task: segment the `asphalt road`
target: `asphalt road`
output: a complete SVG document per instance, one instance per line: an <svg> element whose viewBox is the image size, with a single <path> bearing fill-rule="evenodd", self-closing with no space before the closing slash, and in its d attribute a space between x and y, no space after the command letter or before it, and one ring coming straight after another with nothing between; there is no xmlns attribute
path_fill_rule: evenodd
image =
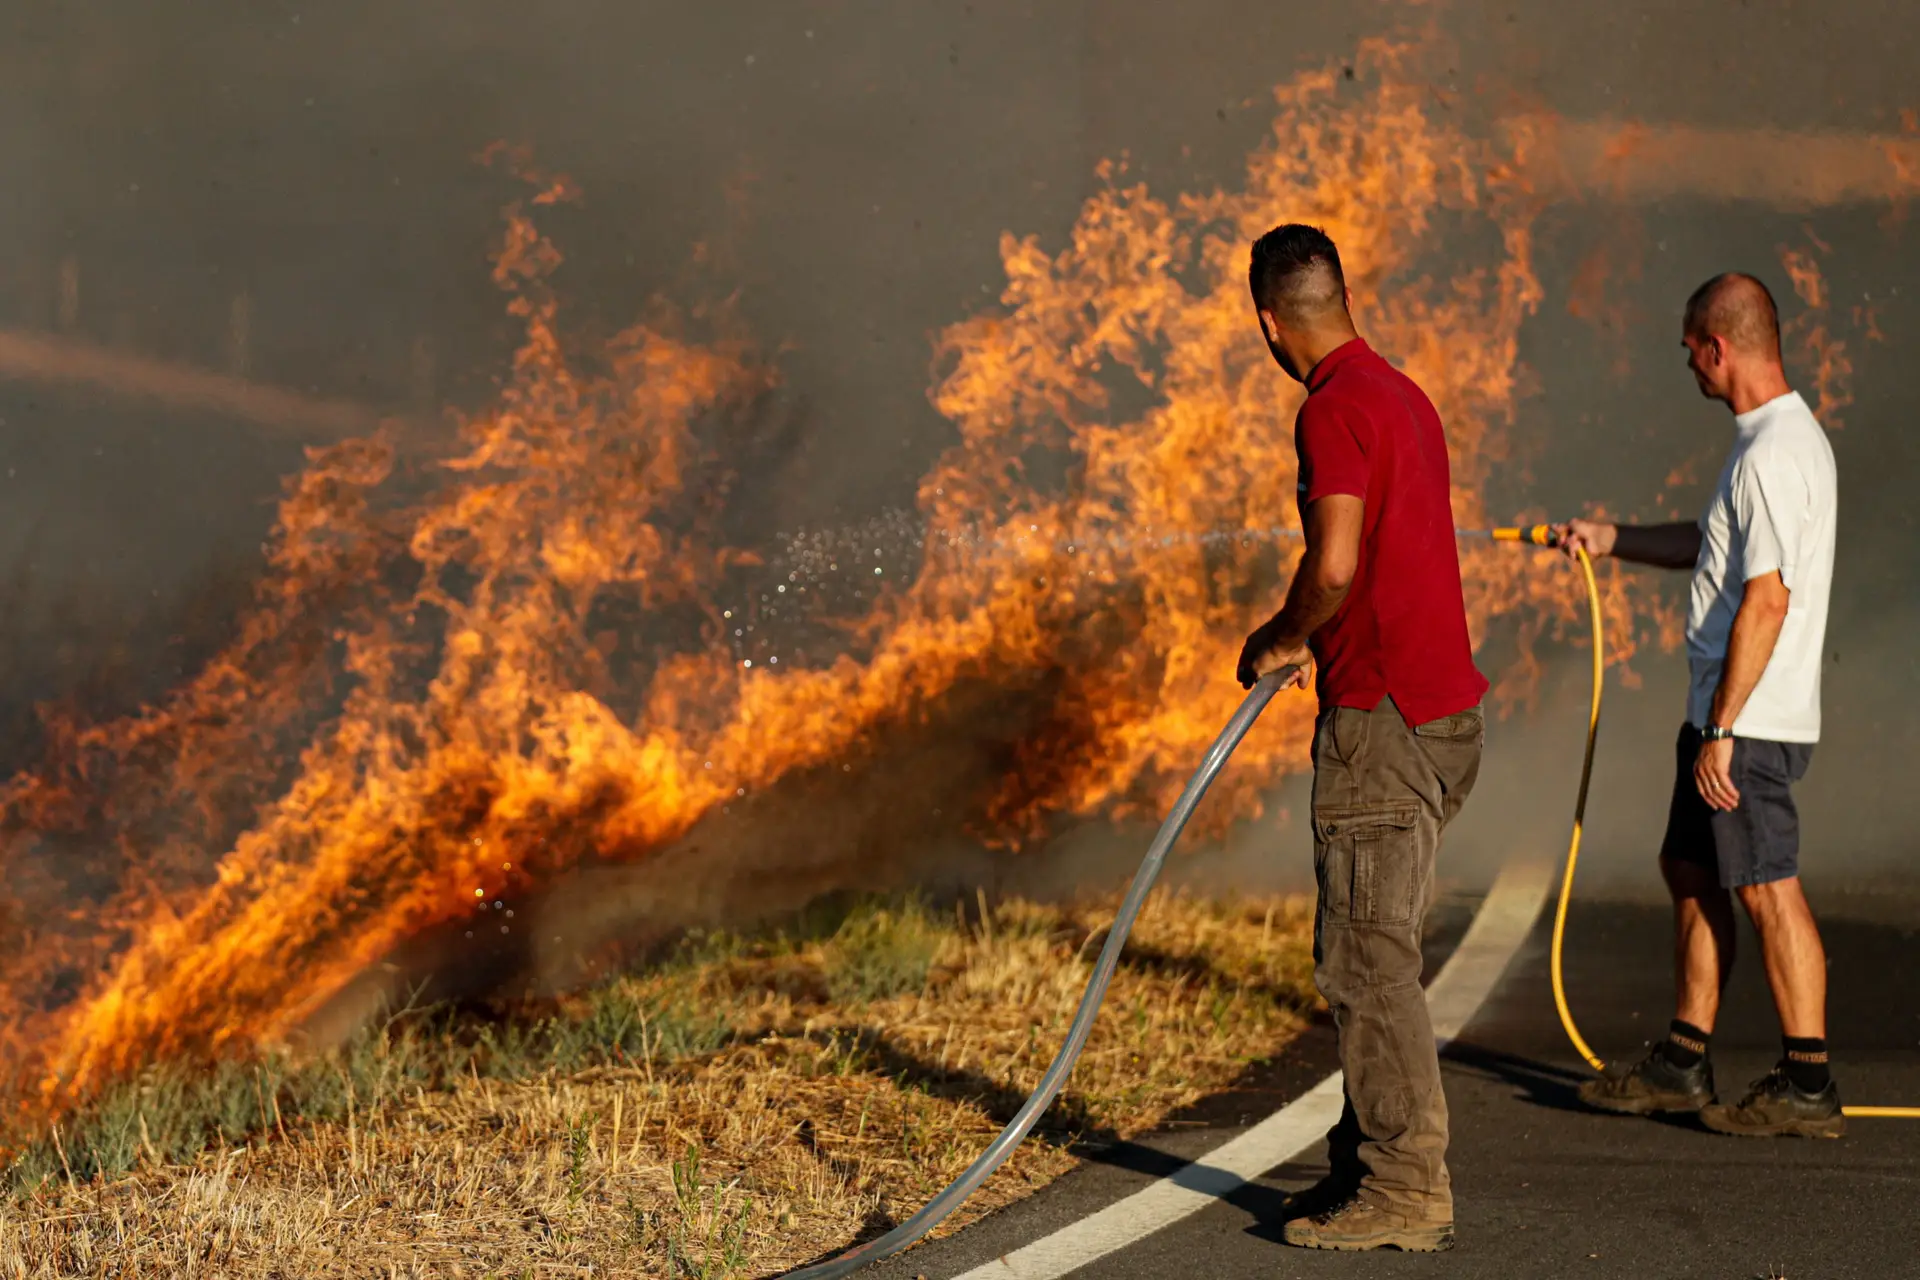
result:
<svg viewBox="0 0 1920 1280"><path fill-rule="evenodd" d="M1559 1030L1547 981L1545 917L1498 987L1447 1056L1445 1071L1453 1117L1459 1245L1447 1256L1318 1254L1286 1248L1277 1238L1286 1199L1325 1173L1320 1151L1276 1170L1186 1221L1073 1273L1111 1280L1177 1275L1365 1278L1408 1275L1509 1279L1558 1276L1822 1280L1920 1275L1920 1121L1856 1119L1842 1142L1740 1140L1712 1135L1689 1121L1649 1121L1590 1114L1573 1097L1584 1071ZM1920 929L1891 921L1919 918L1882 898L1825 902L1823 922L1835 985L1830 1029L1844 1101L1856 1104L1920 1104L1920 971L1913 965ZM1216 1144L1259 1109L1309 1085L1330 1065L1330 1035L1318 1028L1243 1092L1200 1111L1220 1128L1181 1127L1141 1144L1095 1154L1086 1167L1043 1193L952 1237L908 1254L874 1274L939 1278L956 1275L1109 1203ZM1584 1030L1600 1052L1624 1055L1665 1025L1668 997L1667 912L1654 905L1603 904L1575 908L1568 968L1570 994ZM1750 937L1714 1049L1723 1097L1767 1069L1778 1054L1776 1030Z"/></svg>

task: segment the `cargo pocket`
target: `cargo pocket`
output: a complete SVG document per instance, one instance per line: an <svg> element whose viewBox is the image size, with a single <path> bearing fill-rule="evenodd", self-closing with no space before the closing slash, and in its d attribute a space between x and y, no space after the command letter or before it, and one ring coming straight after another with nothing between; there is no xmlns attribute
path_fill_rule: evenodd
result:
<svg viewBox="0 0 1920 1280"><path fill-rule="evenodd" d="M1467 710L1426 722L1413 728L1414 735L1420 738L1459 742L1480 742L1484 737L1485 728L1483 710L1477 706Z"/></svg>
<svg viewBox="0 0 1920 1280"><path fill-rule="evenodd" d="M1316 840L1316 865L1322 924L1338 927L1353 924L1406 924L1412 920L1418 883L1416 842L1419 808L1416 803L1398 802L1390 804L1319 809L1313 815Z"/></svg>

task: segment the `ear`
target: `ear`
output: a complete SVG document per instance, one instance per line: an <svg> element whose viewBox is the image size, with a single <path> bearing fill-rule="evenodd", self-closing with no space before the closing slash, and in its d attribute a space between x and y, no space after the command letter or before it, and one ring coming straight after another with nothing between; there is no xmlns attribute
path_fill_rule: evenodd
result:
<svg viewBox="0 0 1920 1280"><path fill-rule="evenodd" d="M1353 298L1350 287L1343 285L1343 303L1350 316L1353 308Z"/></svg>
<svg viewBox="0 0 1920 1280"><path fill-rule="evenodd" d="M1276 345L1280 342L1280 330L1272 314L1264 309L1256 309L1264 336L1269 344Z"/></svg>

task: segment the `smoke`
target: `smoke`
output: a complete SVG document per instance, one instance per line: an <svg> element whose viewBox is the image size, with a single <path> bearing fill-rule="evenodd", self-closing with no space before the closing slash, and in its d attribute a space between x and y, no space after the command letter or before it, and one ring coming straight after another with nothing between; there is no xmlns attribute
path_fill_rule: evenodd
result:
<svg viewBox="0 0 1920 1280"><path fill-rule="evenodd" d="M1353 53L1347 31L1307 31L1264 6L1224 3L1172 16L1150 6L1052 6L1030 15L852 13L837 5L769 5L742 16L589 4L529 20L513 6L332 6L314 13L236 5L197 24L62 17L7 50L13 129L2 141L23 173L8 199L10 328L336 405L482 407L515 337L479 269L502 190L469 160L492 137L526 137L589 192L551 224L582 269L560 278L591 345L662 288L700 297L733 292L739 325L778 344L781 381L738 432L726 541L766 549L787 529L841 529L907 506L945 448L1006 406L926 399L930 339L973 313L979 338L1000 322L1003 254L1037 271L1067 243L1084 200L1114 181L1203 193L1233 179L1268 125L1277 47L1315 66ZM1863 878L1905 870L1904 707L1916 691L1895 601L1916 568L1899 370L1872 336L1912 333L1911 253L1888 217L1891 121L1835 120L1771 96L1745 104L1750 122L1661 125L1602 171L1583 151L1640 112L1716 116L1701 80L1621 68L1635 100L1549 102L1590 122L1558 132L1576 165L1513 170L1542 184L1528 229L1547 304L1516 333L1513 422L1473 483L1488 517L1567 513L1595 501L1624 516L1697 510L1726 437L1724 414L1693 401L1667 327L1697 280L1732 267L1758 271L1791 308L1783 245L1820 268L1824 318L1804 328L1852 366L1840 452L1845 513L1827 741L1805 792L1809 843ZM0 428L10 486L0 537L23 587L11 705L72 695L102 719L160 696L228 638L282 479L302 465L280 412L201 402L160 411L102 387L42 380L5 389ZM882 739L911 769L807 778L678 836L646 869L594 869L525 911L554 937L502 966L560 984L584 956L689 921L752 917L799 893L874 876L1050 892L1111 883L1130 865L1174 759L1134 761L1134 819L1066 822L1044 856L1006 860L953 833L953 795L1013 770L1023 703L1005 727L953 709L931 737ZM1469 884L1513 849L1560 846L1578 756L1581 656L1559 658L1547 637L1544 681L1493 730L1487 773L1451 841L1447 874ZM1588 847L1594 887L1643 891L1667 786L1678 658L1649 650L1635 660L1646 686L1611 701ZM1550 148L1522 58L1452 14L1466 59L1435 58L1414 70L1429 109L1472 136ZM1176 875L1209 889L1304 884L1299 786L1243 774L1229 791L1267 796L1267 814L1186 857ZM1470 406L1476 375L1448 362L1474 341L1430 313L1421 376L1438 395ZM1632 249L1633 271L1606 273L1605 340L1563 306L1596 250ZM1436 209L1442 279L1498 260L1458 207ZM1699 150L1793 149L1818 132L1816 164L1699 168ZM778 656L789 639L747 599L736 659ZM1544 557L1487 589L1573 594ZM1833 169L1842 177L1783 195L1769 174ZM1415 350L1421 315L1371 316ZM1193 737L1210 734L1218 689L1188 707ZM1091 179L1095 160L1129 151L1124 178ZM1511 671L1512 635L1495 635L1489 667ZM1276 738L1248 767L1300 755ZM1122 421L1141 403L1106 379ZM1373 288L1394 294L1418 281L1383 272Z"/></svg>
<svg viewBox="0 0 1920 1280"><path fill-rule="evenodd" d="M457 449L412 477L382 437L317 450L285 490L263 571L230 645L161 701L118 721L54 720L46 760L7 789L9 875L26 910L6 956L13 1040L82 1090L160 1054L206 1052L285 1035L381 955L538 897L574 865L648 860L764 793L792 807L792 780L857 763L929 724L981 770L906 755L950 822L997 843L1038 843L1064 818L1158 812L1240 694L1229 673L1250 583L1272 579L1292 550L1259 536L1287 517L1295 460L1274 420L1292 407L1244 317L1243 248L1281 206L1309 210L1348 247L1363 323L1428 386L1450 420L1457 511L1472 523L1512 409L1517 330L1536 304L1527 195L1496 151L1439 121L1401 71L1407 49L1372 43L1358 82L1323 69L1281 87L1271 141L1251 153L1242 185L1167 200L1108 165L1061 252L1004 235L1002 310L945 329L933 402L960 436L918 486L923 525L900 582L882 548L801 542L785 578L720 539L742 453L731 442L772 379L721 308L683 320L667 307L608 339L582 341L561 321L566 252L545 226L581 200L578 183L536 170L525 154L489 148L532 187L509 205L492 275L524 335L494 402L462 423ZM1485 543L1468 551L1471 625L1537 638L1555 617L1516 562ZM1264 779L1298 771L1309 711L1293 700L1221 785L1205 826L1259 811ZM789 903L811 891L814 865L888 857L856 834L775 878ZM774 865L751 829L731 840L721 863L736 870ZM1615 645L1632 637L1630 613L1615 611ZM886 787L897 807L916 791L898 777ZM1471 265L1435 272L1455 244Z"/></svg>

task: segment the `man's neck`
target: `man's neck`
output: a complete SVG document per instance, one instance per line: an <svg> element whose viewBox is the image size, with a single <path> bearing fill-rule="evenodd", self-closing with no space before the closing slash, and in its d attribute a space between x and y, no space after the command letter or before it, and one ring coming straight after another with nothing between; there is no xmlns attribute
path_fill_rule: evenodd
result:
<svg viewBox="0 0 1920 1280"><path fill-rule="evenodd" d="M1730 409L1737 416L1746 414L1790 392L1791 388L1780 366L1770 364L1733 379L1727 401Z"/></svg>
<svg viewBox="0 0 1920 1280"><path fill-rule="evenodd" d="M1357 332L1350 326L1315 331L1307 336L1300 353L1304 367L1302 381L1309 380L1322 361L1334 351L1357 338Z"/></svg>

